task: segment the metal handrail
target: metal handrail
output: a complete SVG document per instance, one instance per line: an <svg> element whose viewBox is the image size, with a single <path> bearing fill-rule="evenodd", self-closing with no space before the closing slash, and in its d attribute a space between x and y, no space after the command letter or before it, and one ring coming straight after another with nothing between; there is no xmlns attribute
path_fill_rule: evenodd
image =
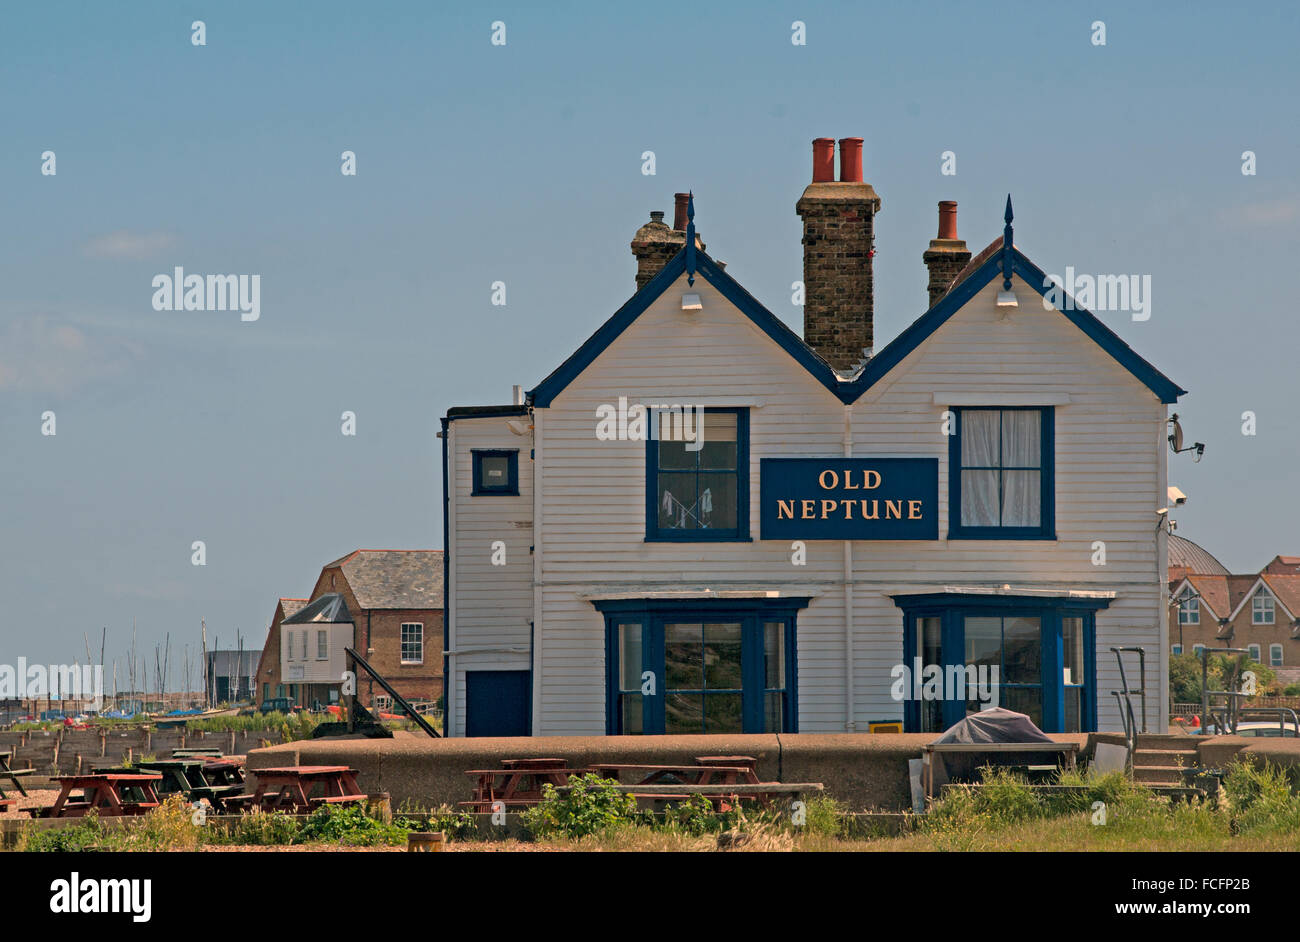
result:
<svg viewBox="0 0 1300 942"><path fill-rule="evenodd" d="M1109 649L1116 655L1121 681L1121 691L1112 691L1112 695L1116 697L1124 729L1127 752L1126 767L1131 772L1136 750L1138 733L1136 719L1133 711L1132 698L1136 695L1142 697L1142 732L1147 733L1147 704L1145 680L1145 649L1140 646L1113 646ZM1139 660L1139 674L1142 683L1137 690L1130 690L1122 656L1126 652L1138 653Z"/></svg>
<svg viewBox="0 0 1300 942"><path fill-rule="evenodd" d="M1239 700L1247 695L1234 689L1240 666L1233 660L1234 673L1229 688L1222 691L1209 691L1208 686L1208 661L1211 653L1249 655L1248 649L1220 648L1201 648L1200 655L1202 666L1202 732L1207 728L1207 719L1214 718L1216 730L1226 730L1230 733L1235 733L1238 724ZM1211 696L1222 696L1225 700L1222 716L1213 712L1210 702Z"/></svg>

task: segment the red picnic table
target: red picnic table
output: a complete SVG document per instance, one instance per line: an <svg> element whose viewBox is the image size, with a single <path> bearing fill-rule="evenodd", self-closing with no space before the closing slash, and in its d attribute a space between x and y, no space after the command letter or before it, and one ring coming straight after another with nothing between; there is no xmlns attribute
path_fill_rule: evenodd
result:
<svg viewBox="0 0 1300 942"><path fill-rule="evenodd" d="M543 785L549 784L559 787L567 786L570 775L580 774L579 770L569 769L566 760L557 758L502 759L503 768L487 770L466 770L466 774L476 779L473 799L458 804L482 812L492 811L495 802L500 801L507 807L525 807L541 803Z"/></svg>
<svg viewBox="0 0 1300 942"><path fill-rule="evenodd" d="M251 796L239 796L235 799L226 799L226 805L233 807L249 804L267 811L286 811L290 813L306 813L323 804L362 802L367 801L367 795L360 790L355 778L356 770L345 766L299 766L255 769L250 771L257 777L257 787ZM311 793L318 785L325 794L310 798Z"/></svg>
<svg viewBox="0 0 1300 942"><path fill-rule="evenodd" d="M33 817L61 818L85 816L92 808L100 815L106 817L142 814L160 805L153 785L163 779L160 774L125 772L56 776L62 790L50 808L28 809ZM72 792L80 788L83 793L79 800L69 801Z"/></svg>

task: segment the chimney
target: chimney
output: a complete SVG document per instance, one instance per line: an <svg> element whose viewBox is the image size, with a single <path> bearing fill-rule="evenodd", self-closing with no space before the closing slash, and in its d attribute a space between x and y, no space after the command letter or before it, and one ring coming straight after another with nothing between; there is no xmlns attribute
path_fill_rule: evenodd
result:
<svg viewBox="0 0 1300 942"><path fill-rule="evenodd" d="M960 273L972 258L965 241L957 238L956 201L939 201L939 223L938 236L930 241L928 250L923 253L923 260L929 272L928 292L931 309L944 296Z"/></svg>
<svg viewBox="0 0 1300 942"><path fill-rule="evenodd" d="M675 211L674 226L671 230L664 221L664 211L651 211L651 220L638 229L631 243L631 249L637 260L636 287L640 290L663 269L672 258L685 246L686 239L685 235L688 194L675 194ZM705 246L696 233L696 248L704 252Z"/></svg>
<svg viewBox="0 0 1300 942"><path fill-rule="evenodd" d="M873 341L873 275L872 270L874 215L881 209L881 201L871 186L862 181L862 138L840 139L840 179L834 181L834 141L826 137L813 140L813 182L805 189L795 208L803 223L805 305L803 339L837 370L852 371L869 356Z"/></svg>
<svg viewBox="0 0 1300 942"><path fill-rule="evenodd" d="M690 198L690 193L674 193L675 205L673 230L685 233L688 223L688 206Z"/></svg>

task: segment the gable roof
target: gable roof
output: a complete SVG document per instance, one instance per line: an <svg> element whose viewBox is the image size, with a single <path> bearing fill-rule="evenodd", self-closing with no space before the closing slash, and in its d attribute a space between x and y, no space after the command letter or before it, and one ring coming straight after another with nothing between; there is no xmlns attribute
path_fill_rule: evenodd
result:
<svg viewBox="0 0 1300 942"><path fill-rule="evenodd" d="M327 564L324 568L340 567L359 606L363 609L443 609L443 550L370 550L360 549Z"/></svg>
<svg viewBox="0 0 1300 942"><path fill-rule="evenodd" d="M288 625L339 623L349 623L353 621L345 600L341 593L326 593L304 607L298 612L283 619L282 626Z"/></svg>
<svg viewBox="0 0 1300 942"><path fill-rule="evenodd" d="M1229 617L1234 620L1249 601L1253 599L1261 589L1267 592L1292 620L1297 619L1291 608L1279 595L1272 583L1272 579L1279 579L1279 582L1285 582L1287 577L1280 577L1261 573L1259 576L1245 577L1250 580L1249 587L1241 596Z"/></svg>
<svg viewBox="0 0 1300 942"><path fill-rule="evenodd" d="M1295 622L1297 618L1295 613L1300 612L1300 575L1291 574L1264 573L1263 578L1272 591L1275 598L1291 618Z"/></svg>
<svg viewBox="0 0 1300 942"><path fill-rule="evenodd" d="M1177 584L1171 588L1170 597L1173 602L1181 601L1181 596L1188 591L1216 620L1220 618L1214 604L1206 596L1191 580L1190 576L1185 576L1177 580Z"/></svg>
<svg viewBox="0 0 1300 942"><path fill-rule="evenodd" d="M1005 254L1009 272L1019 276L1044 299L1055 288L1046 275L1013 245L996 240L965 268L941 300L872 357L855 378L846 379L789 327L755 299L702 250L692 252L696 271L807 370L810 375L847 405L853 403L945 323L995 277L1001 275ZM528 400L534 407L545 408L687 270L687 248L683 248L560 366L528 392ZM1156 369L1094 315L1073 302L1073 298L1060 291L1070 301L1055 308L1154 393L1164 403L1176 402L1186 391Z"/></svg>
<svg viewBox="0 0 1300 942"><path fill-rule="evenodd" d="M298 612L307 605L309 600L305 599L298 599L282 598L278 600L279 607L282 609L284 618L290 617Z"/></svg>
<svg viewBox="0 0 1300 942"><path fill-rule="evenodd" d="M677 281L687 268L687 253L684 247L640 290L629 300L565 361L528 393L528 400L536 407L546 407L634 322L639 316ZM704 252L697 249L694 254L696 274L703 276L707 281L808 371L822 385L847 403L857 397L844 398L850 384L839 376L826 360L808 345L780 319L770 312Z"/></svg>

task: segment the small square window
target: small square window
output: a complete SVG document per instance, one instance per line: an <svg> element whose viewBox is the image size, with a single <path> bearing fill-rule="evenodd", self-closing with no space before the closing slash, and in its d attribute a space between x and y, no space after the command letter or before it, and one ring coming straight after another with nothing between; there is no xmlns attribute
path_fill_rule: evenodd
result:
<svg viewBox="0 0 1300 942"><path fill-rule="evenodd" d="M473 487L471 495L486 495L490 494L519 495L518 474L518 450L472 450Z"/></svg>

